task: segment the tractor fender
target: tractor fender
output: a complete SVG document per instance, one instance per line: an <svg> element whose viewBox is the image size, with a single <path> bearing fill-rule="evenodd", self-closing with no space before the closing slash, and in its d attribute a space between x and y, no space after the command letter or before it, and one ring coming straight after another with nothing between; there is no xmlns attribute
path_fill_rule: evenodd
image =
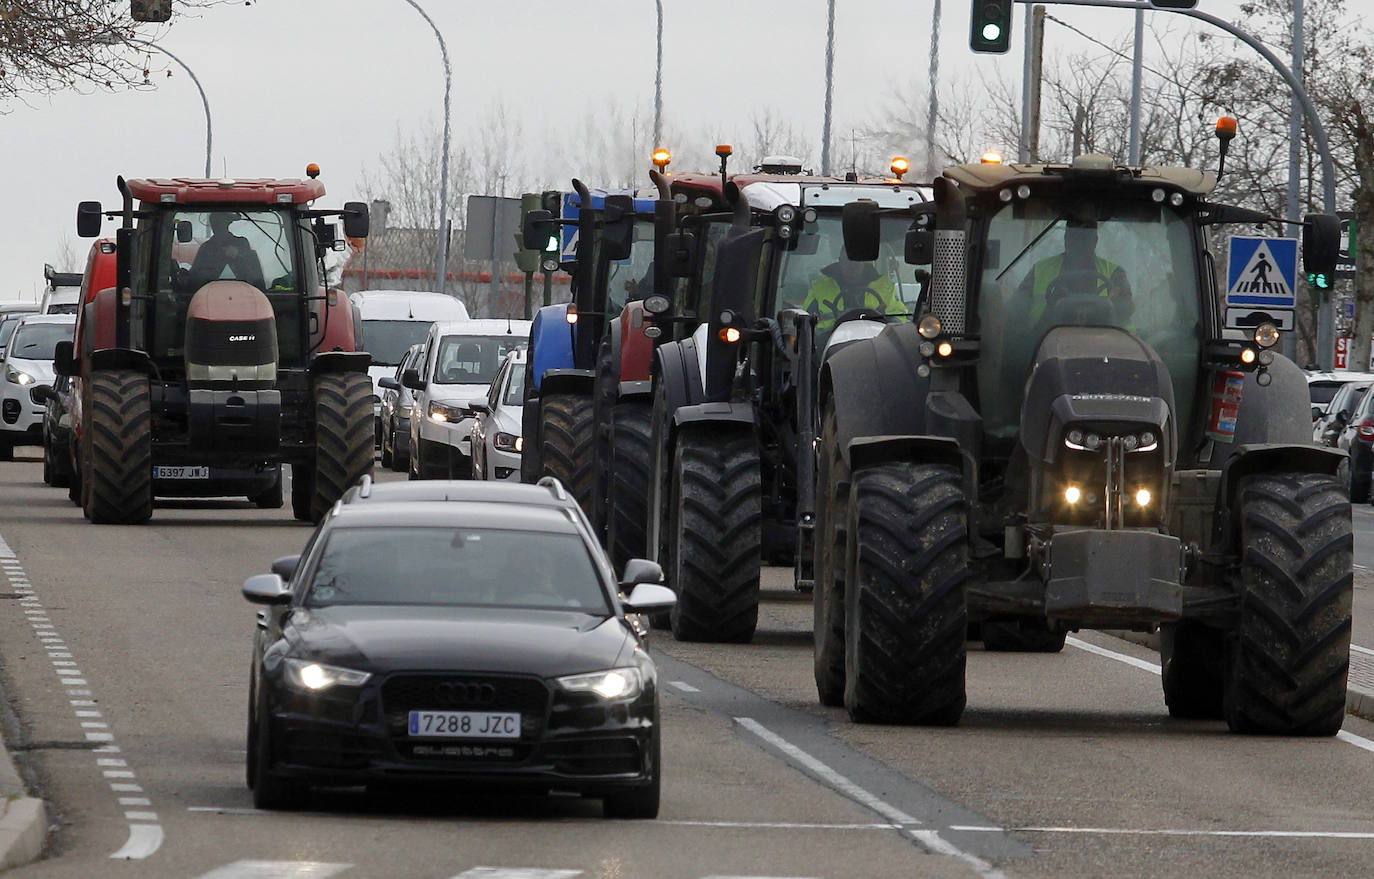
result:
<svg viewBox="0 0 1374 879"><path fill-rule="evenodd" d="M862 468L886 463L903 462L948 464L964 470L965 466L964 456L957 441L948 437L924 435L908 435L904 436L868 436L856 438L849 442L846 455L850 462L851 472Z"/></svg>
<svg viewBox="0 0 1374 879"><path fill-rule="evenodd" d="M755 413L752 403L717 402L707 402L680 407L673 412L672 422L674 432L683 428L709 424L747 426L751 429L755 422Z"/></svg>
<svg viewBox="0 0 1374 879"><path fill-rule="evenodd" d="M654 354L653 340L644 335L645 313L642 300L634 300L626 304L619 321L616 354L620 368L619 381L623 384L650 380L650 370Z"/></svg>
<svg viewBox="0 0 1374 879"><path fill-rule="evenodd" d="M1256 381L1256 372L1246 372L1242 396L1236 414L1236 430L1232 442L1236 447L1270 444L1304 445L1311 443L1312 437L1310 396L1305 375L1297 365L1277 353L1267 371L1271 384L1261 387Z"/></svg>
<svg viewBox="0 0 1374 879"><path fill-rule="evenodd" d="M573 394L592 397L595 386L596 374L594 370L574 369L568 368L549 370L543 374L539 391L540 397L552 394Z"/></svg>
<svg viewBox="0 0 1374 879"><path fill-rule="evenodd" d="M113 287L108 287L97 292L83 307L78 319L79 327L75 333L74 356L79 362L88 351L114 348L116 344L117 302L117 290Z"/></svg>
<svg viewBox="0 0 1374 879"><path fill-rule="evenodd" d="M108 347L91 351L89 355L89 369L93 372L99 370L127 369L152 375L156 373L148 353L133 349Z"/></svg>
<svg viewBox="0 0 1374 879"><path fill-rule="evenodd" d="M913 324L892 324L870 339L856 339L828 356L822 369L817 389L818 408L823 409L827 402L834 400L840 446L847 459L851 442L860 437L903 437L927 435L926 400L930 387L929 379L917 376L916 367L921 360L918 350L920 339ZM901 389L899 405L893 389Z"/></svg>
<svg viewBox="0 0 1374 879"><path fill-rule="evenodd" d="M326 351L313 354L309 362L308 371L312 377L327 374L336 374L352 372L366 372L371 362L371 355L366 352L344 351Z"/></svg>
<svg viewBox="0 0 1374 879"><path fill-rule="evenodd" d="M1347 455L1345 450L1312 444L1309 436L1308 443L1272 443L1243 445L1235 448L1223 464L1218 494L1218 502L1214 515L1213 546L1232 550L1239 535L1239 520L1234 511L1239 484L1247 477L1259 473L1281 472L1320 473L1334 476Z"/></svg>
<svg viewBox="0 0 1374 879"><path fill-rule="evenodd" d="M609 361L611 374L619 375L622 352L622 328L624 324L623 313L608 322L606 334L603 344L607 345L609 350Z"/></svg>
<svg viewBox="0 0 1374 879"><path fill-rule="evenodd" d="M533 377L533 387L540 390L545 375L556 370L568 370L574 367L573 336L576 327L567 323L568 302L541 307L535 314L531 327L529 361L529 372Z"/></svg>
<svg viewBox="0 0 1374 879"><path fill-rule="evenodd" d="M618 386L617 397L618 401L626 401L639 399L651 401L653 393L653 380L641 380L639 381L621 381Z"/></svg>
<svg viewBox="0 0 1374 879"><path fill-rule="evenodd" d="M310 349L326 353L346 352L359 352L361 333L359 312L344 292L337 288L326 289L321 288L316 299L311 302L310 325Z"/></svg>
<svg viewBox="0 0 1374 879"><path fill-rule="evenodd" d="M679 341L667 343L659 347L656 354L657 364L655 385L663 397L666 413L671 413L684 406L700 403L704 398L696 346L692 339L684 339Z"/></svg>

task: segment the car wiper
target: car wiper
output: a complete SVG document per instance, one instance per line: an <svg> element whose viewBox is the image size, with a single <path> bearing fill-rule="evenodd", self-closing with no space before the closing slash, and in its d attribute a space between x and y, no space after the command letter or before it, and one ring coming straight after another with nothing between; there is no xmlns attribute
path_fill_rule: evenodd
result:
<svg viewBox="0 0 1374 879"><path fill-rule="evenodd" d="M1032 248L1057 224L1067 218L1066 214L1062 213L1058 215L1036 235L994 279L1000 281L1005 274Z"/></svg>

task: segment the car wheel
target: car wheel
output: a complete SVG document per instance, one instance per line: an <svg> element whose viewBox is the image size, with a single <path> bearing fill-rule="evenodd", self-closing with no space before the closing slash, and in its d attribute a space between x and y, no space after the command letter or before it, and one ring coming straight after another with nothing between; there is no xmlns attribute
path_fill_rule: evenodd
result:
<svg viewBox="0 0 1374 879"><path fill-rule="evenodd" d="M394 454L393 449L394 445L395 429L394 422L387 422L383 427L381 439L381 453L380 462L383 467L389 468L393 466Z"/></svg>
<svg viewBox="0 0 1374 879"><path fill-rule="evenodd" d="M280 776L271 771L273 746L268 714L260 703L255 733L251 747L253 804L255 808L269 810L289 810L301 808L308 800L309 788L304 782Z"/></svg>
<svg viewBox="0 0 1374 879"><path fill-rule="evenodd" d="M47 444L45 442L42 464L42 479L43 483L50 486L53 485L53 469L50 455Z"/></svg>
<svg viewBox="0 0 1374 879"><path fill-rule="evenodd" d="M660 805L661 781L661 752L659 727L655 724L651 739L651 780L645 785L605 795L603 799L603 817L610 819L630 819L651 820L658 816Z"/></svg>
<svg viewBox="0 0 1374 879"><path fill-rule="evenodd" d="M282 477L280 470L278 470L277 478L272 486L260 493L247 498L261 509L280 509L284 504Z"/></svg>

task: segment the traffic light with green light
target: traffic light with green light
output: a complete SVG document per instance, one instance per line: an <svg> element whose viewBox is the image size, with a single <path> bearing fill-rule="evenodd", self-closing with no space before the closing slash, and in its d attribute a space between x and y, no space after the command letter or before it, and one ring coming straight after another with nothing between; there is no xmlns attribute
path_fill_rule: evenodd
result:
<svg viewBox="0 0 1374 879"><path fill-rule="evenodd" d="M980 53L1006 53L1009 48L1012 29L1012 12L1014 4L1013 0L972 0L970 43L972 51Z"/></svg>
<svg viewBox="0 0 1374 879"><path fill-rule="evenodd" d="M1331 278L1327 273L1313 272L1309 272L1306 276L1307 283L1311 288L1321 290L1327 290L1331 289Z"/></svg>
<svg viewBox="0 0 1374 879"><path fill-rule="evenodd" d="M1340 221L1334 214L1312 213L1303 216L1302 249L1303 267L1308 285L1315 290L1331 290L1339 253Z"/></svg>

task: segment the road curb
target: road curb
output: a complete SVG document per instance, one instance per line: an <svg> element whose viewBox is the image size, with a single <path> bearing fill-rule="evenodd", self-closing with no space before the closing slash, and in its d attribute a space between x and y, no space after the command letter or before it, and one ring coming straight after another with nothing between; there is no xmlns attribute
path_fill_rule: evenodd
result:
<svg viewBox="0 0 1374 879"><path fill-rule="evenodd" d="M0 816L0 871L30 863L40 856L45 841L47 826L46 806L43 800L26 796L3 799L4 816ZM3 761L8 764L8 753Z"/></svg>
<svg viewBox="0 0 1374 879"><path fill-rule="evenodd" d="M1374 720L1374 693L1352 684L1347 685L1346 712L1367 719ZM1147 647L1157 652L1159 651L1159 635L1119 630L1102 630L1104 633L1132 643Z"/></svg>

